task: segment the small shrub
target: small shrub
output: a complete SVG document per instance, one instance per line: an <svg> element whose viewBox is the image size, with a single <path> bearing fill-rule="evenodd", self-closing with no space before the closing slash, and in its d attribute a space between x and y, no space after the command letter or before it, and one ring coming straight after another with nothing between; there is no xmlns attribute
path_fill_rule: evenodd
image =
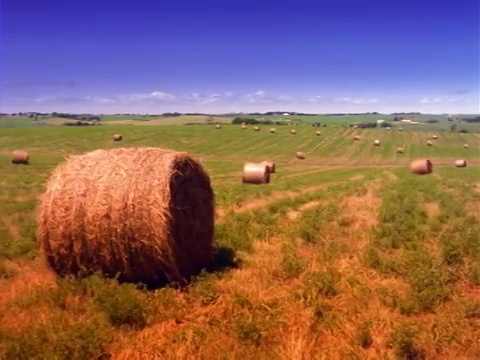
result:
<svg viewBox="0 0 480 360"><path fill-rule="evenodd" d="M418 346L416 338L418 330L410 326L404 325L400 325L393 330L389 337L389 341L388 342L389 346L393 348L395 356L399 359L416 360L424 359L424 355L422 350Z"/></svg>

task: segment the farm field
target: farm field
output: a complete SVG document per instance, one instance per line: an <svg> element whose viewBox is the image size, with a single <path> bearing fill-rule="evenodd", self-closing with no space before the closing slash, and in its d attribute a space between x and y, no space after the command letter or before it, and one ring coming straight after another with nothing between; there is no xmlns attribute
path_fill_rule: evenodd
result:
<svg viewBox="0 0 480 360"><path fill-rule="evenodd" d="M227 124L218 130L212 126L135 126L118 125L112 119L106 127L63 127L59 126L0 128L0 359L159 359L371 359L480 359L480 133L458 133L427 131L407 131L334 127L320 128L321 136L315 136L316 127L297 126L297 136L289 135L289 126L278 126L275 134L268 133L269 126L261 126L259 132ZM216 254L212 267L184 289L166 288L150 291L96 277L80 280L56 279L35 251L35 208L51 171L69 155L100 149L149 146L186 151L201 161L211 177L216 203ZM243 162L275 161L277 169L269 185L246 185L241 183ZM434 165L433 174L420 176L409 173L410 160L427 157ZM19 166L10 165L11 151L18 149L30 151L31 165ZM454 168L455 159L467 159L467 168ZM297 150L306 153L305 161L293 158ZM424 143L435 134L439 135L430 148ZM112 142L112 135L123 134L123 142ZM399 145L405 148L403 155L394 151ZM374 139L380 139L381 146L373 146Z"/></svg>

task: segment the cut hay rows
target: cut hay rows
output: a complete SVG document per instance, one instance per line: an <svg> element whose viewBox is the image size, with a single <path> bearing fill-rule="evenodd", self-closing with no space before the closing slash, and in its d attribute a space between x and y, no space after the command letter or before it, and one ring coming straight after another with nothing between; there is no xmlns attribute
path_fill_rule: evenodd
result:
<svg viewBox="0 0 480 360"><path fill-rule="evenodd" d="M211 259L214 215L213 194L208 175L199 163L186 154L158 148L122 148L111 150L98 150L83 155L73 156L55 169L49 180L39 206L37 242L50 267L60 276L70 275L79 276L99 272L108 277L118 276L120 281L143 283L153 287L173 282L184 283L208 265Z"/></svg>

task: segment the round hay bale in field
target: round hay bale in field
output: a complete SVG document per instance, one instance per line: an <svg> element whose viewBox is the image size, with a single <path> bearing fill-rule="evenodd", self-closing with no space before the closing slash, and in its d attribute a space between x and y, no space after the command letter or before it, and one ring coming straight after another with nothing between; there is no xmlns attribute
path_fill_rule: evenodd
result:
<svg viewBox="0 0 480 360"><path fill-rule="evenodd" d="M242 130L246 130L248 127L246 125L242 125L241 128Z"/></svg>
<svg viewBox="0 0 480 360"><path fill-rule="evenodd" d="M402 147L397 147L396 149L396 153L404 153L405 149Z"/></svg>
<svg viewBox="0 0 480 360"><path fill-rule="evenodd" d="M212 258L214 226L214 196L209 177L201 165L187 154L159 148L120 148L111 150L97 150L83 155L73 156L57 167L51 176L39 205L37 242L50 267L60 276L72 275L79 277L99 272L107 277L117 277L120 282L143 283L150 287L156 287L171 283L185 284L188 280L210 264Z"/></svg>
<svg viewBox="0 0 480 360"><path fill-rule="evenodd" d="M322 134L321 131L316 131L316 134L315 132L316 136L320 136Z"/></svg>
<svg viewBox="0 0 480 360"><path fill-rule="evenodd" d="M463 146L464 148L468 148L470 146L468 144L464 144Z"/></svg>
<svg viewBox="0 0 480 360"><path fill-rule="evenodd" d="M220 129L223 127L219 124L216 124L215 127L216 129Z"/></svg>
<svg viewBox="0 0 480 360"><path fill-rule="evenodd" d="M294 129L291 129L290 132L291 135L296 135L297 133L298 132Z"/></svg>
<svg viewBox="0 0 480 360"><path fill-rule="evenodd" d="M358 129L358 126L356 125L353 126L354 129Z"/></svg>
<svg viewBox="0 0 480 360"><path fill-rule="evenodd" d="M460 160L456 160L454 164L455 164L455 167L467 167L467 163L466 160L462 159Z"/></svg>
<svg viewBox="0 0 480 360"><path fill-rule="evenodd" d="M433 145L432 141L428 140L427 139L426 145L428 146L432 146Z"/></svg>
<svg viewBox="0 0 480 360"><path fill-rule="evenodd" d="M434 139L438 139L438 136L437 135L433 135L432 138Z"/></svg>
<svg viewBox="0 0 480 360"><path fill-rule="evenodd" d="M300 160L306 159L306 155L302 152L297 152L295 156L296 156L297 159L302 159Z"/></svg>
<svg viewBox="0 0 480 360"><path fill-rule="evenodd" d="M360 140L360 136L359 135L355 135L354 138L354 140Z"/></svg>
<svg viewBox="0 0 480 360"><path fill-rule="evenodd" d="M29 163L29 156L28 152L19 150L16 150L12 152L12 158L11 163L14 164L19 165L17 164L28 165Z"/></svg>
<svg viewBox="0 0 480 360"><path fill-rule="evenodd" d="M391 130L391 127L386 127L386 130Z"/></svg>
<svg viewBox="0 0 480 360"><path fill-rule="evenodd" d="M403 131L403 128L401 127L398 128L399 131Z"/></svg>
<svg viewBox="0 0 480 360"><path fill-rule="evenodd" d="M433 165L430 160L426 159L419 159L412 162L411 161L410 168L411 172L414 174L422 175L429 174L433 171Z"/></svg>
<svg viewBox="0 0 480 360"><path fill-rule="evenodd" d="M376 139L375 141L374 139L374 144L375 146L379 146L380 144L380 140Z"/></svg>
<svg viewBox="0 0 480 360"><path fill-rule="evenodd" d="M260 131L260 128L257 126L256 125L253 129L255 130L253 131Z"/></svg>
<svg viewBox="0 0 480 360"><path fill-rule="evenodd" d="M270 174L275 173L276 171L276 166L274 162L268 161L264 161L260 164L267 166L267 168Z"/></svg>
<svg viewBox="0 0 480 360"><path fill-rule="evenodd" d="M244 166L242 179L242 183L247 184L266 184L270 183L270 173L268 167L265 163L245 163Z"/></svg>
<svg viewBox="0 0 480 360"><path fill-rule="evenodd" d="M274 128L270 128L269 131L271 133L276 133L276 129Z"/></svg>
<svg viewBox="0 0 480 360"><path fill-rule="evenodd" d="M116 141L122 141L123 138L122 135L118 134L116 134L113 136L113 140Z"/></svg>

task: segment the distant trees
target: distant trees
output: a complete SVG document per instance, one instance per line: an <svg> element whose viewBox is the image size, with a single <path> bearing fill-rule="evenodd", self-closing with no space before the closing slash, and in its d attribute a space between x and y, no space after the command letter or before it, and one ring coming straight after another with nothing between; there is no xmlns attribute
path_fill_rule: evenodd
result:
<svg viewBox="0 0 480 360"><path fill-rule="evenodd" d="M480 116L474 116L476 117L466 118L461 118L461 122L462 121L469 123L476 123L480 122Z"/></svg>

